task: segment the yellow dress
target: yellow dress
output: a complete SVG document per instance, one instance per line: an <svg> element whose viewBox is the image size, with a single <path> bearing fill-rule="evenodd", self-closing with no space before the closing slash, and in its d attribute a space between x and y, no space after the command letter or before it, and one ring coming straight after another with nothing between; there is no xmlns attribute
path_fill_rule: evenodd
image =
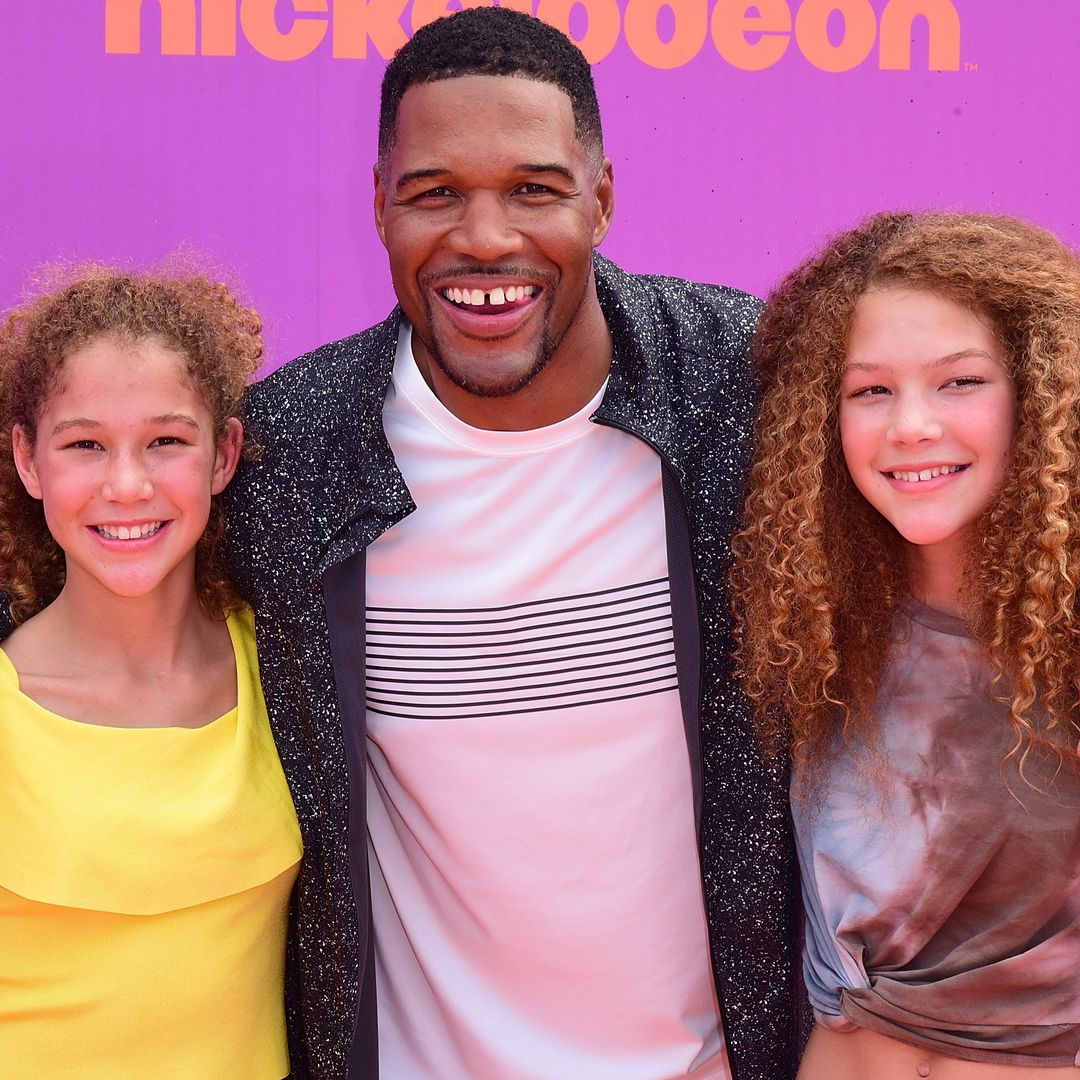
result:
<svg viewBox="0 0 1080 1080"><path fill-rule="evenodd" d="M47 711L20 692L15 668L0 650L0 1079L37 1080L279 1080L289 1072L283 1013L284 942L289 898L301 852L299 828L268 724L258 677L253 618L246 613L228 620L238 673L238 707L201 728L116 728L76 722Z"/></svg>

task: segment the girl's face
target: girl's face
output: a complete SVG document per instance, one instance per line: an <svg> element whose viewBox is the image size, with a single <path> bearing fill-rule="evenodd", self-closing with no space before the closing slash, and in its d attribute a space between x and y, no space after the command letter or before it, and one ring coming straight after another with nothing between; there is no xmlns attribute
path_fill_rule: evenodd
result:
<svg viewBox="0 0 1080 1080"><path fill-rule="evenodd" d="M907 539L913 565L948 566L959 575L974 523L1003 483L1014 433L1016 392L993 328L983 316L935 293L903 286L869 291L858 301L849 334L839 410L839 425L846 464L860 493Z"/></svg>
<svg viewBox="0 0 1080 1080"><path fill-rule="evenodd" d="M66 555L68 589L101 589L122 597L194 594L195 547L207 524L212 495L222 491L235 471L243 438L239 421L231 419L221 440L215 438L212 415L188 375L183 357L152 337L133 343L103 336L77 351L63 364L56 391L39 418L35 445L18 425L13 432L14 460L29 495L42 501L49 530Z"/></svg>

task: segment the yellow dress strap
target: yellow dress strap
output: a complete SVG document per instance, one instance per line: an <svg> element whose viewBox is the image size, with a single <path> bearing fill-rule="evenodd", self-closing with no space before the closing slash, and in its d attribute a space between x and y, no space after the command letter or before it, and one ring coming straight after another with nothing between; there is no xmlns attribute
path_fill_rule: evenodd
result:
<svg viewBox="0 0 1080 1080"><path fill-rule="evenodd" d="M0 650L0 840L0 886L28 899L59 906L135 915L177 910L243 891L272 880L299 860L302 844L292 804L271 735L259 681L253 617L247 612L229 617L229 631L236 659L238 706L202 728L118 728L80 723L46 710L20 692L16 670Z"/></svg>

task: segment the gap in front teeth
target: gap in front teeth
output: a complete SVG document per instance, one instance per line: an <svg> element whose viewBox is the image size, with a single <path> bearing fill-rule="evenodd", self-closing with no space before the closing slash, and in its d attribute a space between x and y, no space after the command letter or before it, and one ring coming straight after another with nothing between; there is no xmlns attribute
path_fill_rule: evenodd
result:
<svg viewBox="0 0 1080 1080"><path fill-rule="evenodd" d="M101 525L95 527L97 532L104 537L111 539L127 540L144 538L154 534L162 528L163 522L148 523L129 527L121 526L117 527Z"/></svg>
<svg viewBox="0 0 1080 1080"><path fill-rule="evenodd" d="M912 483L929 480L938 476L952 474L960 471L965 466L959 465L937 467L916 472L907 472L894 471L888 474L898 480Z"/></svg>
<svg viewBox="0 0 1080 1080"><path fill-rule="evenodd" d="M449 288L441 290L443 296L454 303L470 306L479 306L486 305L500 306L507 303L513 303L535 294L535 285L496 287L490 290Z"/></svg>

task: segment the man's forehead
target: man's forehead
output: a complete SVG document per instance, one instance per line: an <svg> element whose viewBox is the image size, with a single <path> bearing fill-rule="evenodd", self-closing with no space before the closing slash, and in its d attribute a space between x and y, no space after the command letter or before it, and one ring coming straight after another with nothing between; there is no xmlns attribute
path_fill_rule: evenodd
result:
<svg viewBox="0 0 1080 1080"><path fill-rule="evenodd" d="M467 72L415 82L406 89L402 97L399 112L418 99L431 94L450 95L474 89L493 98L543 97L552 102L561 101L561 105L572 115L573 111L572 101L566 90L555 82L537 78L525 73L497 74Z"/></svg>
<svg viewBox="0 0 1080 1080"><path fill-rule="evenodd" d="M562 128L576 136L576 127L572 103L568 93L555 83L517 75L464 74L440 79L414 83L403 95L396 119L395 142L410 133L411 128L444 128L448 118L461 114L467 122L483 130L506 130L508 125L498 123L512 109L516 121L540 125L551 129Z"/></svg>
<svg viewBox="0 0 1080 1080"><path fill-rule="evenodd" d="M564 90L554 83L524 77L470 74L413 84L403 96L386 165L396 175L426 170L463 171L496 169L500 171L550 164L569 170L579 169L595 156L579 137L570 98Z"/></svg>

